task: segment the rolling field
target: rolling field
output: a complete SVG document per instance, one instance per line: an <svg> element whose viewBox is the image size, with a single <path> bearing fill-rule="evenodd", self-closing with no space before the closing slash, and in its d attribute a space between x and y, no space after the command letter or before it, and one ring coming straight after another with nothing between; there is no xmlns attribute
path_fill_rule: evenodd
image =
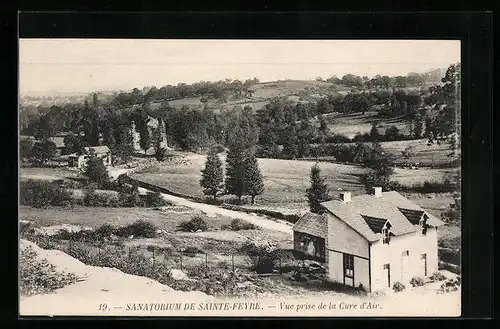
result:
<svg viewBox="0 0 500 329"><path fill-rule="evenodd" d="M412 140L396 141L382 142L380 143L384 151L390 153L394 158L394 163L401 163L407 161L402 155L402 153L407 147L411 147L413 153L408 162L415 163L419 163L433 165L448 163L454 159L447 156L450 152L447 144L436 145L438 144L427 145L427 139L420 139L418 140ZM345 145L354 145L354 143L348 143ZM367 145L371 145L371 143L366 143Z"/></svg>
<svg viewBox="0 0 500 329"><path fill-rule="evenodd" d="M332 114L328 114L324 116L325 119L331 132L335 134L341 134L350 138L354 137L357 132L362 134L370 132L373 122L380 122L377 127L380 134L384 134L386 129L394 125L400 130L400 133L407 134L409 133L409 129L407 123L402 120L397 118L387 119L382 119L379 117L377 112L367 112L364 114L358 113L346 115Z"/></svg>
<svg viewBox="0 0 500 329"><path fill-rule="evenodd" d="M310 184L309 179L310 168L315 162L271 159L259 159L259 164L264 178L265 192L256 198L256 203L260 206L267 206L293 208L301 208L307 205L305 193ZM196 196L203 196L199 182L201 178L201 170L204 165L205 157L201 155L189 154L181 161L171 160L133 174L131 176L149 183L156 184L179 193ZM330 163L319 163L323 176L330 188L332 195L336 195L339 189L350 191L355 195L364 193L364 189L359 180L359 176L367 170L358 166ZM443 169L419 169L415 170L396 168L393 179L403 184L409 185L418 183L422 183L426 180L431 181L442 181L448 171ZM221 157L223 163L225 158Z"/></svg>

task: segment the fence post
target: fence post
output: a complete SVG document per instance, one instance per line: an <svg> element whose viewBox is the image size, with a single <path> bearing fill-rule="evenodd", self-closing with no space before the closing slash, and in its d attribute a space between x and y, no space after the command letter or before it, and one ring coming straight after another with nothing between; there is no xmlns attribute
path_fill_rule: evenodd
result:
<svg viewBox="0 0 500 329"><path fill-rule="evenodd" d="M234 261L234 252L232 255L232 270L233 276L235 274Z"/></svg>
<svg viewBox="0 0 500 329"><path fill-rule="evenodd" d="M154 253L155 249L154 246L152 250L153 265L153 269L154 271L155 263L155 251Z"/></svg>
<svg viewBox="0 0 500 329"><path fill-rule="evenodd" d="M205 276L208 277L208 253L206 253L205 256Z"/></svg>

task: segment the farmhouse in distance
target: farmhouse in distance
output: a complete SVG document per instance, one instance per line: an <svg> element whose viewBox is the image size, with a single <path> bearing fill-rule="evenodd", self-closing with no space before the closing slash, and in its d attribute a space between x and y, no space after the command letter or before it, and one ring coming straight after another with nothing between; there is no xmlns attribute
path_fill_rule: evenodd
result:
<svg viewBox="0 0 500 329"><path fill-rule="evenodd" d="M320 215L307 212L294 226L294 249L326 262L328 280L356 288L362 288L369 292L387 290L397 281L407 285L413 277L428 277L438 270L438 243L437 228L444 223L395 191L383 192L380 187L375 187L373 195L362 195L351 198L350 192L342 192L339 199L322 203L325 213Z"/></svg>

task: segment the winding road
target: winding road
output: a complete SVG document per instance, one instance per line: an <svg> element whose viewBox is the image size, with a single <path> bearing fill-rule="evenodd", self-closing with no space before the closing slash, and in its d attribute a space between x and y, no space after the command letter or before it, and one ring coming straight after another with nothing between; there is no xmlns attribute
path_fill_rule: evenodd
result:
<svg viewBox="0 0 500 329"><path fill-rule="evenodd" d="M218 206L191 201L184 198L162 193L163 198L167 201L174 204L184 206L201 211L209 216L221 215L232 218L238 218L265 229L278 231L293 235L292 224L284 221L272 220L264 216L226 209L218 207ZM143 188L139 188L139 192L144 193L149 191Z"/></svg>

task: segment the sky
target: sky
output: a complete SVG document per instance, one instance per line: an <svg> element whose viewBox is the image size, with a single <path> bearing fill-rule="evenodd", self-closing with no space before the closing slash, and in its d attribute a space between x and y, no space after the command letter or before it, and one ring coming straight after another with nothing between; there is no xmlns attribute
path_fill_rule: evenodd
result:
<svg viewBox="0 0 500 329"><path fill-rule="evenodd" d="M19 39L19 88L21 94L60 92L83 92L138 89L148 86L176 85L181 82L214 81L226 79L245 79L257 77L261 81L270 81L290 79L310 80L320 77L325 79L334 75L341 77L348 73L371 77L377 74L393 76L413 72L422 73L431 69L440 68L444 69L453 63L460 62L460 42L455 40L265 40L185 40L89 39Z"/></svg>

